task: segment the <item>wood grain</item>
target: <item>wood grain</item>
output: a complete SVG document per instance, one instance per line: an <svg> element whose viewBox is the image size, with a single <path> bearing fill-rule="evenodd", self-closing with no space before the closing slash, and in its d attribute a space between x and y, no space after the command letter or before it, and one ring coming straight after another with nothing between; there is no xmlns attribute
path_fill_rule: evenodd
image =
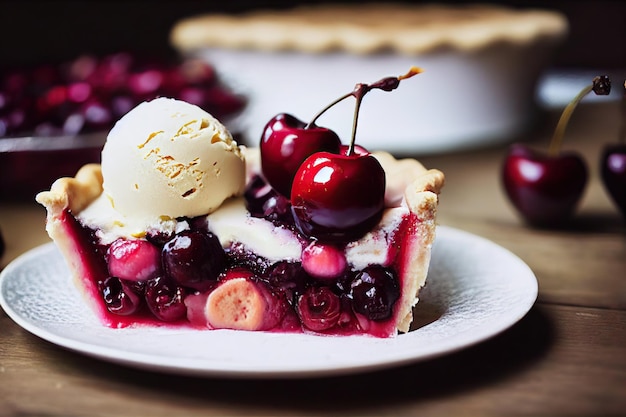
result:
<svg viewBox="0 0 626 417"><path fill-rule="evenodd" d="M329 412L350 415L513 415L523 414L568 415L591 415L600 409L602 415L618 414L626 409L626 398L623 394L626 386L626 311L547 305L540 303L521 321L503 334L472 348L438 359L409 366L355 376L301 380L248 381L185 377L154 373L114 365L72 353L40 340L21 329L2 313L0 317L3 339L0 349L1 358L0 415L62 415L67 417L98 414L119 417L135 415L165 416L185 414L189 416L212 415L308 415Z"/></svg>

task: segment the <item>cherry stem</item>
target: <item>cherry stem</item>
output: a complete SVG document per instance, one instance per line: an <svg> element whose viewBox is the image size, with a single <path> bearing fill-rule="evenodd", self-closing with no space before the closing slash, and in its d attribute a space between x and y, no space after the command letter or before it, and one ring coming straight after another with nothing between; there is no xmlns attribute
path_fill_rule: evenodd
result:
<svg viewBox="0 0 626 417"><path fill-rule="evenodd" d="M351 94L356 99L352 130L350 142L347 153L350 157L354 152L359 113L361 104L364 97L367 93L373 89L380 89L384 91L391 91L396 89L399 85L400 81L409 78L422 72L421 68L415 67L411 67L407 73L396 77L387 77L370 84L357 84Z"/></svg>
<svg viewBox="0 0 626 417"><path fill-rule="evenodd" d="M578 94L565 108L558 122L549 146L548 154L552 156L556 156L560 150L565 130L574 110L580 101L588 94L592 91L598 95L608 95L610 92L610 79L606 76L598 76L593 78L593 83L582 89Z"/></svg>
<svg viewBox="0 0 626 417"><path fill-rule="evenodd" d="M347 98L352 96L357 99L357 114L353 121L353 136L349 150L353 149L354 138L358 115L358 110L363 97L366 93L373 89L380 89L386 91L390 91L397 88L401 80L407 79L424 71L420 68L412 66L406 74L401 75L397 77L387 77L370 84L357 84L353 91L345 94L332 102L315 115L311 121L304 127L306 129L311 128L319 117L332 107Z"/></svg>
<svg viewBox="0 0 626 417"><path fill-rule="evenodd" d="M551 141L550 144L548 153L553 156L557 155L560 149L565 130L574 110L578 104L588 93L592 91L592 85L589 85L579 92L577 96L568 104L561 115Z"/></svg>
<svg viewBox="0 0 626 417"><path fill-rule="evenodd" d="M353 123L351 135L351 139L348 148L347 155L350 156L354 153L355 141L359 114L360 108L363 98L368 90L366 88L367 86L363 84L358 84L354 90L362 93L354 95L356 99L353 119Z"/></svg>
<svg viewBox="0 0 626 417"><path fill-rule="evenodd" d="M313 118L304 128L307 129L311 128L315 123L318 118L328 110L335 105L347 98L353 96L353 92L352 92L345 94L332 102L323 109L316 114Z"/></svg>

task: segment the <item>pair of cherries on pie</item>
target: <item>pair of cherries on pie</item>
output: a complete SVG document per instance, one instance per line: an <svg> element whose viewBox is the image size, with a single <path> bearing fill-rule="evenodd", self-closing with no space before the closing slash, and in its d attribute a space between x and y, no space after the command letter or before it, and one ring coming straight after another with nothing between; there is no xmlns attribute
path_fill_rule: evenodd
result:
<svg viewBox="0 0 626 417"><path fill-rule="evenodd" d="M349 241L358 238L379 222L384 207L385 183L385 173L378 160L363 148L355 144L359 108L363 97L373 89L388 91L396 89L401 80L417 75L422 70L412 67L408 73L399 77L387 77L370 84L357 84L353 91L337 99L321 111L307 124L290 115L281 112L267 123L262 135L260 146L262 172L265 179L281 196L290 200L293 219L300 233L311 238L334 241ZM351 96L356 99L352 136L350 145L343 145L337 134L328 128L318 126L314 123L324 112L339 102Z"/></svg>

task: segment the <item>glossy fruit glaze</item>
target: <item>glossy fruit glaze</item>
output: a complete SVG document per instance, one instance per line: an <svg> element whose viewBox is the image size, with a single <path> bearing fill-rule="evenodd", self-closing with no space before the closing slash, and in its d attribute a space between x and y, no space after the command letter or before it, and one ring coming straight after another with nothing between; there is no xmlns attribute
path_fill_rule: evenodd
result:
<svg viewBox="0 0 626 417"><path fill-rule="evenodd" d="M403 268L407 260L404 248L411 246L407 239L416 239L413 229L418 221L415 215L408 213L387 240L388 255L384 266L372 265L358 271L352 270L345 260L344 247L348 242L323 243L303 238L303 261L271 263L237 244L224 250L208 229L206 218L186 219L190 225L189 230L170 235L148 233L144 239L118 240L107 246L99 244L94 231L84 226L67 210L61 220L81 260L80 270L87 297L95 303L98 314L107 326L119 328L137 325L181 326L207 329L223 327L219 322L209 323L206 317L207 299L219 291L224 292L229 281L237 291L241 291L241 281L246 280L246 291L261 299L264 307L262 316L234 326L227 323L225 327L242 329L284 332L302 332L333 335L366 334L377 337L387 337L395 334L396 305L402 285ZM283 202L287 209L266 202L281 196L273 189L266 193L259 192L267 185L259 176L249 182L246 193L251 215L268 219L278 227L289 228L297 233L297 229L289 218L288 201Z"/></svg>

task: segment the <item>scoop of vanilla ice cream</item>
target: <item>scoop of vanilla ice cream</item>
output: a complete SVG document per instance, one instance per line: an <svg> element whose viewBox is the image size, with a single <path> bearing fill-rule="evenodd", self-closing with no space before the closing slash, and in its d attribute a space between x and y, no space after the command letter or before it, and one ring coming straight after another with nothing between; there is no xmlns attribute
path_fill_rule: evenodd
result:
<svg viewBox="0 0 626 417"><path fill-rule="evenodd" d="M164 217L198 216L214 212L227 198L243 193L246 173L244 156L229 132L217 119L197 106L183 101L167 98L158 98L151 101L142 103L130 111L117 122L110 132L102 152L101 162L104 192L117 212L130 219L142 219Z"/></svg>

